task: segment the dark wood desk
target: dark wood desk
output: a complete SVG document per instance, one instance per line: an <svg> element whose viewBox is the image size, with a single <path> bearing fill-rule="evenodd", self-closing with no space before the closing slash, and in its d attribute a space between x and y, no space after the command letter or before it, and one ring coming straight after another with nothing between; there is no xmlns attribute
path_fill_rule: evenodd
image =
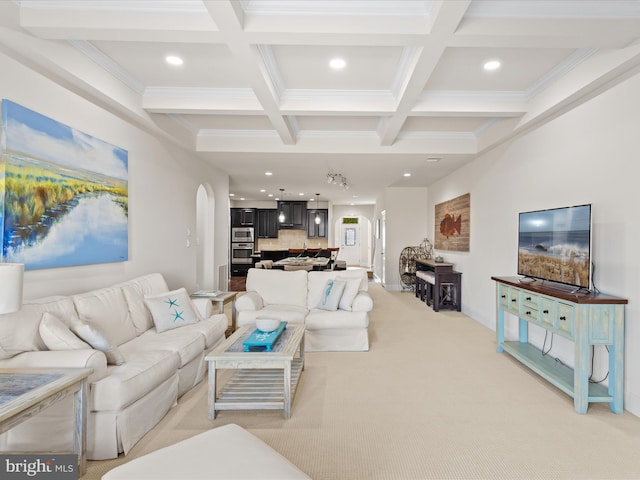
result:
<svg viewBox="0 0 640 480"><path fill-rule="evenodd" d="M450 308L461 312L461 273L453 270L453 263L436 262L432 259L416 259L416 271L429 271L434 273L435 279L433 290L433 310L438 311L442 308ZM442 284L453 284L454 290L451 300L442 295Z"/></svg>

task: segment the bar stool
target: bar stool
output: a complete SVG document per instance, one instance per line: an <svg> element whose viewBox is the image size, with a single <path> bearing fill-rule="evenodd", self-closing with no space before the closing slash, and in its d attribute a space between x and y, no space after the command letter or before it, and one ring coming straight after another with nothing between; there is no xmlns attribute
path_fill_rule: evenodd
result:
<svg viewBox="0 0 640 480"><path fill-rule="evenodd" d="M429 272L417 270L416 273L416 296L420 298L421 301L425 301L427 305L431 305L433 302L433 293L435 282L435 276L433 272Z"/></svg>

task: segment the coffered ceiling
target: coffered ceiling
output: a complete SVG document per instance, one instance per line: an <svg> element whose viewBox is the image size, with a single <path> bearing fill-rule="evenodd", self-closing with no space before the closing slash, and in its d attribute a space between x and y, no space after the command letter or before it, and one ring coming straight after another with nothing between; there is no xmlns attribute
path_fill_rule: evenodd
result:
<svg viewBox="0 0 640 480"><path fill-rule="evenodd" d="M2 50L122 117L183 146L230 175L230 192L248 200L267 200L284 188L288 196L319 197L337 204L372 204L386 186L427 186L492 148L536 127L615 85L640 69L640 1L438 0L239 0L20 0L0 3L0 42ZM346 176L350 189L326 183L328 171ZM329 68L329 60L338 57L347 63L340 71ZM180 56L184 64L175 67L165 62L166 55ZM482 64L495 59L502 63L496 71L485 71Z"/></svg>

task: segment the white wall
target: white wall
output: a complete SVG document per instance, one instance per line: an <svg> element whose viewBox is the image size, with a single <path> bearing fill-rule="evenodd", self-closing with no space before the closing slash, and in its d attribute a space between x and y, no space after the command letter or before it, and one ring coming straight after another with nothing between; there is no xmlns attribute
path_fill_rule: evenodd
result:
<svg viewBox="0 0 640 480"><path fill-rule="evenodd" d="M194 242L187 248L187 228L196 233L196 214L197 190L200 183L209 182L216 194L215 256L215 268L228 262L228 176L190 154L135 127L25 67L7 56L0 54L0 95L44 115L127 150L129 155L129 258L128 262L27 271L25 277L24 299L56 294L68 294L107 285L150 272L161 271L172 289L183 286L190 290L195 290L197 249Z"/></svg>
<svg viewBox="0 0 640 480"><path fill-rule="evenodd" d="M640 344L640 313L637 301L640 288L640 214L638 208L640 197L638 182L640 175L640 74L508 145L487 154L429 188L428 211L433 212L436 204L468 192L471 196L471 244L469 253L439 252L462 272L463 312L495 330L495 287L491 275L516 275L518 213L523 211L590 203L593 207L593 242L596 286L604 293L627 298L626 323L625 408L640 416L640 351L636 346ZM572 344L555 336L552 354L573 365ZM602 378L606 373L606 351L596 350L595 378ZM533 334L533 344L542 340L541 332ZM434 225L431 219L429 229L432 239Z"/></svg>
<svg viewBox="0 0 640 480"><path fill-rule="evenodd" d="M399 258L403 248L410 246L419 246L428 233L428 218L427 209L421 207L427 204L427 189L423 187L417 188L404 187L402 188L390 187L378 198L375 213L374 226L376 220L380 218L380 212L386 209L386 235L385 268L386 272L385 289L395 291L402 289L399 272ZM381 275L381 267L376 263L373 270L376 275ZM380 247L379 244L374 255L377 263L380 258ZM379 238L376 243L381 244Z"/></svg>

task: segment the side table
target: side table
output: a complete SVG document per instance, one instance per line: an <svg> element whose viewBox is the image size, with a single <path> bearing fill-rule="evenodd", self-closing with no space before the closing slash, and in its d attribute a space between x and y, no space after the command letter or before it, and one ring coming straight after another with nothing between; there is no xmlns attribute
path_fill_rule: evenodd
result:
<svg viewBox="0 0 640 480"><path fill-rule="evenodd" d="M4 433L14 427L71 394L75 397L75 408L74 453L78 455L78 466L80 477L84 474L86 467L86 434L87 412L87 378L94 370L90 368L58 369L0 369L0 433Z"/></svg>
<svg viewBox="0 0 640 480"><path fill-rule="evenodd" d="M205 298L209 299L218 306L218 313L224 313L224 305L232 301L231 314L231 325L230 329L232 334L236 329L236 317L235 300L239 292L203 292L201 291L191 294L191 298Z"/></svg>

